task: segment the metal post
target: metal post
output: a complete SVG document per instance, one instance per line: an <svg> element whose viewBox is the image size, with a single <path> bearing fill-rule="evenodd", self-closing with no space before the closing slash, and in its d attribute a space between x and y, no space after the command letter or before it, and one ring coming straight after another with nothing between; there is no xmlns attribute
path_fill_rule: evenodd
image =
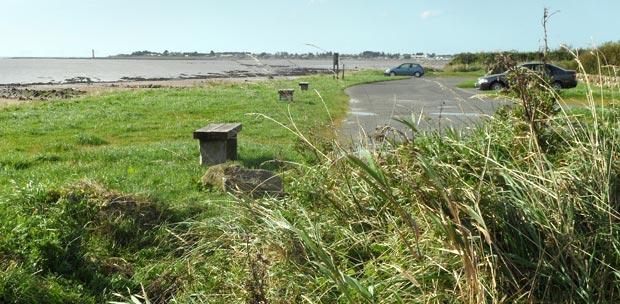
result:
<svg viewBox="0 0 620 304"><path fill-rule="evenodd" d="M338 79L339 73L339 53L334 53L333 58L333 67L334 79Z"/></svg>

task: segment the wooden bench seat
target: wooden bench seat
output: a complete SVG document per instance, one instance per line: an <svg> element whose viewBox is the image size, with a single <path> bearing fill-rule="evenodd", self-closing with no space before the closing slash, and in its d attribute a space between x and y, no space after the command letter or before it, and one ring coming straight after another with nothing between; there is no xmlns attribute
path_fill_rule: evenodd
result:
<svg viewBox="0 0 620 304"><path fill-rule="evenodd" d="M193 134L193 138L200 140L200 165L210 165L224 163L228 160L237 160L237 133L242 130L242 125L239 123L215 123L194 131Z"/></svg>

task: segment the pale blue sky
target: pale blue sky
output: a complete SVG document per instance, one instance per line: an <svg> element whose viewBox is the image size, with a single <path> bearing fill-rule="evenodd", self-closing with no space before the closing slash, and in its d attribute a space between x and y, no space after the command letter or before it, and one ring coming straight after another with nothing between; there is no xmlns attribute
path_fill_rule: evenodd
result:
<svg viewBox="0 0 620 304"><path fill-rule="evenodd" d="M514 0L510 1L488 0L258 0L250 1L228 0L0 0L0 57L17 56L70 56L89 57L93 48L99 57L142 50L203 52L217 51L277 52L304 53L321 51L307 44L315 45L325 50L344 53L359 53L367 50L394 53L414 53L418 52L444 54L467 52L516 50L523 51L541 50L543 33L541 21L544 7L555 13L548 24L549 45L553 50L563 44L575 47L588 47L610 41L620 41L620 0Z"/></svg>

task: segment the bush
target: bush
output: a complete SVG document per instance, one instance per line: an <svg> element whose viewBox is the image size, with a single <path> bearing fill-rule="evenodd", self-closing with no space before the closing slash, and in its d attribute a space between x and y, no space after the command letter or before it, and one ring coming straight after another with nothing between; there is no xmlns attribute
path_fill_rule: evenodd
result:
<svg viewBox="0 0 620 304"><path fill-rule="evenodd" d="M454 64L452 65L447 65L444 67L444 71L447 72L473 72L485 70L483 66L479 64Z"/></svg>

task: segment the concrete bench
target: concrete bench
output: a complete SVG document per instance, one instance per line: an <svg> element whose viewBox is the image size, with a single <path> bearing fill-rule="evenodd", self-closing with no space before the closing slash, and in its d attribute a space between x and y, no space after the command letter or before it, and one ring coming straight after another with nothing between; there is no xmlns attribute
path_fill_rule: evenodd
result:
<svg viewBox="0 0 620 304"><path fill-rule="evenodd" d="M210 124L207 126L193 132L193 138L199 140L200 144L200 165L210 165L224 163L228 160L237 160L237 133L242 130L242 125L238 123L217 123L215 124Z"/></svg>
<svg viewBox="0 0 620 304"><path fill-rule="evenodd" d="M279 100L282 101L282 100L293 101L294 89L280 89L279 91L278 89L279 96Z"/></svg>
<svg viewBox="0 0 620 304"><path fill-rule="evenodd" d="M309 86L309 83L307 82L300 82L297 84L299 84L301 91L307 91Z"/></svg>

